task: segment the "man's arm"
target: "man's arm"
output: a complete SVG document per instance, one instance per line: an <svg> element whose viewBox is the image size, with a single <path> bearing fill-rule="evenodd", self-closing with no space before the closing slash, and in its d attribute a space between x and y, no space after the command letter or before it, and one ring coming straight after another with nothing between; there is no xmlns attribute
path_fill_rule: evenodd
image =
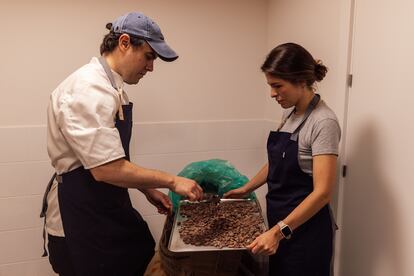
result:
<svg viewBox="0 0 414 276"><path fill-rule="evenodd" d="M201 187L193 180L182 177L176 176L156 170L143 168L132 163L124 159L119 159L91 169L89 169L95 180L112 184L116 186L127 188L147 189L150 188L168 188L174 192L187 197L191 200L199 200L202 198L203 194Z"/></svg>

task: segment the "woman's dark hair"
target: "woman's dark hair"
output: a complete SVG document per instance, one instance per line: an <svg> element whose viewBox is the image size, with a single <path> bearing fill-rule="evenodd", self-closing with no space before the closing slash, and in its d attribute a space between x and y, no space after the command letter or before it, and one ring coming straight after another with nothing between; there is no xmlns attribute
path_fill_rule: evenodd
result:
<svg viewBox="0 0 414 276"><path fill-rule="evenodd" d="M324 66L320 60L315 60L312 56L306 49L299 45L294 43L286 43L278 46L271 51L267 57L261 68L263 72L290 82L294 84L305 83L309 88L313 89L314 83L322 80L325 76L328 70L326 66Z"/></svg>
<svg viewBox="0 0 414 276"><path fill-rule="evenodd" d="M121 33L116 33L111 30L112 26L112 23L107 23L106 28L111 31L110 32L104 36L103 40L100 46L100 53L101 55L105 53L110 53L117 47L119 42L119 37L123 34ZM145 41L144 39L128 34L130 38L130 43L135 47L141 46Z"/></svg>

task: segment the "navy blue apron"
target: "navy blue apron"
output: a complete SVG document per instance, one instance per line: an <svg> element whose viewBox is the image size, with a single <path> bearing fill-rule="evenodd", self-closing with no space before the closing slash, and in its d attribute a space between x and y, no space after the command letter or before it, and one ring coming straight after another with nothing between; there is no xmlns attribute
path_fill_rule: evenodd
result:
<svg viewBox="0 0 414 276"><path fill-rule="evenodd" d="M298 136L300 130L320 99L320 95L315 95L308 107L300 124L292 133L281 132L280 129L270 132L267 143L268 161L269 166L267 179L268 187L268 192L266 196L267 208L267 216L270 228L285 218L313 191L313 180L312 176L302 171L298 162ZM277 252L269 257L269 275L276 276L299 276L303 275L310 276L328 276L331 272L331 262L333 246L333 232L331 215L329 205L326 205L310 219L295 230L289 240L281 239Z"/></svg>
<svg viewBox="0 0 414 276"><path fill-rule="evenodd" d="M72 262L77 276L130 276L143 275L147 266L154 254L155 243L146 223L138 212L133 207L130 200L128 189L95 180L89 171L81 167L61 175L61 181L58 185L58 195L60 211L66 240ZM117 114L115 125L119 132L127 160L129 160L129 145L132 129L132 102L123 106ZM116 90L112 74L105 60L101 56L99 60L104 68L112 84ZM118 113L123 111L123 116Z"/></svg>

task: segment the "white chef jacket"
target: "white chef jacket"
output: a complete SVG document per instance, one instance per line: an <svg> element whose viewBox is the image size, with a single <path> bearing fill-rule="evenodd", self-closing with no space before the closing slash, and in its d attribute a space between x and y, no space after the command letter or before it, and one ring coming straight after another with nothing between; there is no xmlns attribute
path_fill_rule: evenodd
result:
<svg viewBox="0 0 414 276"><path fill-rule="evenodd" d="M93 168L125 156L119 133L115 126L115 117L121 104L128 104L129 100L123 89L123 81L120 75L112 71L118 91L114 89L111 83L98 59L94 57L90 62L73 73L66 79L52 92L47 112L48 119L47 130L47 149L52 165L58 175L71 171L81 166L87 169ZM46 229L49 234L56 236L64 236L57 195L57 181L52 186L47 198L48 206L46 217Z"/></svg>

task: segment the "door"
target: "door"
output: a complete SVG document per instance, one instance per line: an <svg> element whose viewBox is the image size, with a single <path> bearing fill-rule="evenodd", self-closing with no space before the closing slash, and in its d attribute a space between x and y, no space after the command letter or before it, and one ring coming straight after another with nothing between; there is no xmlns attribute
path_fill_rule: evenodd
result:
<svg viewBox="0 0 414 276"><path fill-rule="evenodd" d="M414 113L414 1L406 0L355 0L351 66L353 81L349 94L345 151L345 162L348 169L343 188L342 204L340 276L389 276L393 275L406 276L414 275Z"/></svg>

